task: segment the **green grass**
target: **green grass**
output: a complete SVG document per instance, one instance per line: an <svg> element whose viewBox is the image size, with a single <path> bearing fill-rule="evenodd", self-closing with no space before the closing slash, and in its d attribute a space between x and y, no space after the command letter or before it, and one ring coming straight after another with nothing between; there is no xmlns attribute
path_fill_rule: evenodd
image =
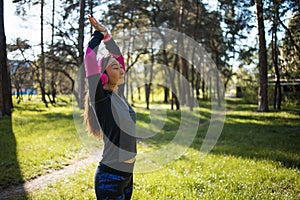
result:
<svg viewBox="0 0 300 200"><path fill-rule="evenodd" d="M226 116L226 122L221 136L217 145L212 152L220 154L228 154L259 159L278 161L279 162L287 167L300 168L300 111L296 108L292 110L284 110L280 112L272 112L264 113L256 112L256 105L242 104L242 101L238 104L232 101L229 108L230 110Z"/></svg>
<svg viewBox="0 0 300 200"><path fill-rule="evenodd" d="M51 106L47 108L41 103L34 101L38 99L33 99L32 101L22 102L13 106L15 106L11 121L7 118L1 119L1 139L0 141L2 149L0 156L1 160L0 167L0 189L8 186L12 184L18 184L54 170L60 169L65 165L70 164L73 160L85 155L83 146L78 138L74 124L72 114L73 110L71 106Z"/></svg>
<svg viewBox="0 0 300 200"><path fill-rule="evenodd" d="M225 199L299 199L300 192L299 187L300 182L299 177L299 171L295 169L288 169L275 162L256 160L233 156L216 155L212 154L200 158L199 152L193 149L189 149L180 159L161 170L151 173L139 174L135 174L134 179L135 187L133 199ZM29 196L30 199L94 199L93 182L93 174L97 165L90 165L76 174L53 185L42 191L37 192Z"/></svg>
<svg viewBox="0 0 300 200"><path fill-rule="evenodd" d="M291 107L280 112L258 113L256 105L247 104L240 100L230 98L227 102L228 109L224 126L222 133L216 145L209 154L199 152L209 125L199 127L197 135L190 147L181 157L159 170L147 173L136 173L134 177L135 190L132 199L253 199L300 199L300 110L296 107ZM25 106L22 102L20 107L16 108L12 122L14 137L10 139L10 146L14 146L13 140L18 145L14 153L18 155L16 160L10 164L1 158L1 170L9 166L20 165L20 178L25 180L61 167L82 155L82 147L76 135L70 106L66 106L44 109L42 105L34 108L35 103L29 103ZM59 181L43 190L28 194L27 198L32 199L95 199L93 187L93 180L96 162ZM159 134L152 138L139 143L138 148L139 152L149 152L160 148L168 144L176 134L179 126L181 112L169 110L152 114L158 120L164 120L166 123L158 123L157 127L150 127L154 130L160 129ZM148 125L151 121L151 114L142 108L136 108L139 130L146 130ZM201 105L198 118L201 123L209 118L211 112L209 103L200 101ZM0 132L10 129L2 121L8 119L1 119ZM17 183L12 175L5 179L7 184ZM19 116L21 112L28 114L28 118ZM47 130L42 129L38 124L46 126ZM43 149L49 146L53 148L48 151ZM0 143L2 138L7 139L2 133Z"/></svg>

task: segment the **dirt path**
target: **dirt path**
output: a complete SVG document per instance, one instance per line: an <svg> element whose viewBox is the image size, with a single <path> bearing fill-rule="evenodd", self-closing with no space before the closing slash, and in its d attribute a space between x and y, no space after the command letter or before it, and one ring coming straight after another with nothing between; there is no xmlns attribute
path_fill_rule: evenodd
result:
<svg viewBox="0 0 300 200"><path fill-rule="evenodd" d="M48 174L43 175L31 180L24 183L25 184L11 186L6 189L0 193L0 199L13 199L13 197L20 196L25 196L24 192L29 193L45 188L50 184L52 184L59 180L75 173L82 168L94 162L99 162L99 152L94 154L89 157L71 164L59 170L54 171Z"/></svg>
<svg viewBox="0 0 300 200"><path fill-rule="evenodd" d="M78 170L94 162L99 162L99 155L103 154L101 153L103 152L95 152L89 157L85 159L76 162L59 170L54 171L51 173L44 175L43 175L32 180L28 181L23 184L15 186L12 186L3 191L1 191L0 196L0 200L9 198L11 199L15 199L12 197L19 196L24 196L24 192L29 193L45 188L50 184L54 183L60 179L64 178L75 173ZM199 124L199 127L204 126L208 124L213 121L218 120L218 119L226 114L226 112L222 112L218 114L216 118L208 120L203 123Z"/></svg>

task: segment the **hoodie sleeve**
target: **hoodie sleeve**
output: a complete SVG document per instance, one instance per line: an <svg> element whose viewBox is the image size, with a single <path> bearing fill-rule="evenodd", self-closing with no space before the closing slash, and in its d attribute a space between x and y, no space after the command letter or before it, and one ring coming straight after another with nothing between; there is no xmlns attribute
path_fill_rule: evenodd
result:
<svg viewBox="0 0 300 200"><path fill-rule="evenodd" d="M90 96L90 101L93 102L105 98L102 84L100 79L101 75L101 66L98 64L97 55L98 48L100 44L103 39L104 38L102 33L96 30L92 35L92 36L85 51L84 59L84 63L86 75L88 82L88 88Z"/></svg>
<svg viewBox="0 0 300 200"><path fill-rule="evenodd" d="M121 64L124 71L126 73L125 63L124 62L124 58L120 50L120 49L110 34L107 34L104 38L103 40L106 48L109 52L109 53L115 57L120 64ZM124 96L124 90L125 84L123 84L118 86L119 89L118 92L120 96Z"/></svg>
<svg viewBox="0 0 300 200"><path fill-rule="evenodd" d="M107 34L104 38L103 40L106 48L109 52L109 53L115 57L122 66L125 72L125 68L124 59L119 48L110 34Z"/></svg>

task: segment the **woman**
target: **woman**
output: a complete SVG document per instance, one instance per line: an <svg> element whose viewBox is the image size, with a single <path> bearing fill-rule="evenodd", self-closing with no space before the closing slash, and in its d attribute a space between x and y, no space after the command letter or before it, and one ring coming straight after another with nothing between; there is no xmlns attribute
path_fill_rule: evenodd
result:
<svg viewBox="0 0 300 200"><path fill-rule="evenodd" d="M114 41L112 37L104 26L99 24L96 19L89 15L88 18L92 26L96 29L92 35L85 53L85 69L88 82L88 93L86 97L85 110L85 121L89 133L99 138L103 138L104 142L103 154L95 175L95 190L97 199L130 199L132 195L133 185L133 169L135 160L136 152L135 123L135 113L124 97L123 93L125 70L124 60L122 56L119 48ZM106 48L110 53L103 57L98 62L97 55L98 46L103 39Z"/></svg>

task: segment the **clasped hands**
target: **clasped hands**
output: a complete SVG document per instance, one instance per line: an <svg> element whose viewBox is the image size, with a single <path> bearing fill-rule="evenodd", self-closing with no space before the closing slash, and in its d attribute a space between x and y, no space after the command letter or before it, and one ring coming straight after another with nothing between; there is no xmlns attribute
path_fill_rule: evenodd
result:
<svg viewBox="0 0 300 200"><path fill-rule="evenodd" d="M98 22L95 18L90 15L88 15L88 19L90 23L94 28L100 32L105 36L107 36L105 35L109 32L107 32L107 28L103 25Z"/></svg>

